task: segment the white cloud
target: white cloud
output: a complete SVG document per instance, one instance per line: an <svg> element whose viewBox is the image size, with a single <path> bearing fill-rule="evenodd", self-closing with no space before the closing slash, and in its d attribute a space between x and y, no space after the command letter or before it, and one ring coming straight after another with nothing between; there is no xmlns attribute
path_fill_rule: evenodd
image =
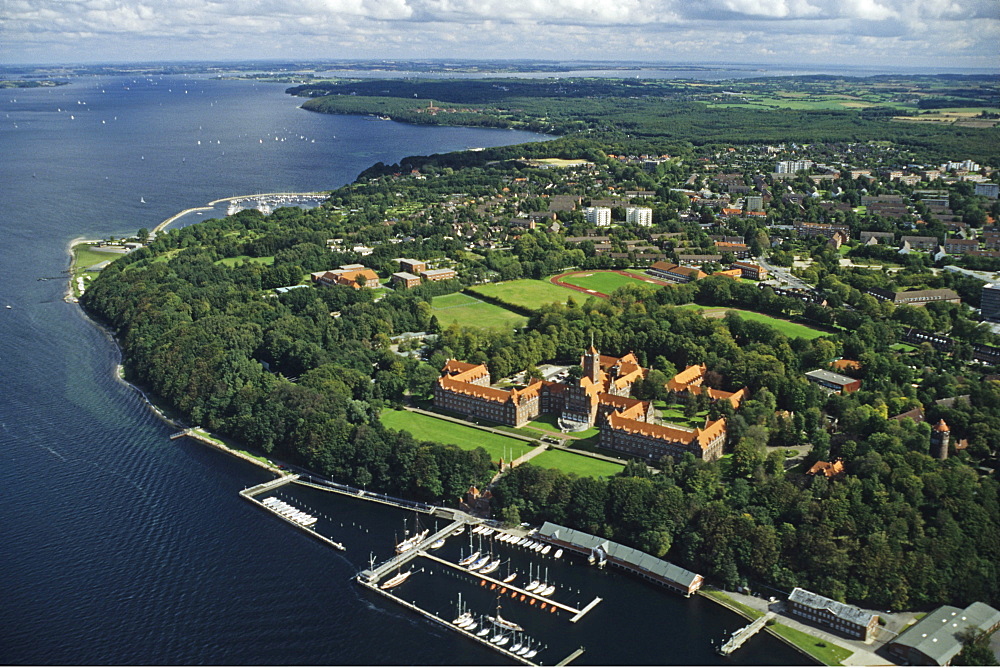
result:
<svg viewBox="0 0 1000 668"><path fill-rule="evenodd" d="M875 51L898 64L995 66L999 62L1000 4L997 0L587 0L1 0L0 59L10 62L76 60L85 52L90 59L217 58L285 57L304 58L389 57L453 57L739 61L779 61L870 63ZM863 37L880 38L883 42L868 43Z"/></svg>

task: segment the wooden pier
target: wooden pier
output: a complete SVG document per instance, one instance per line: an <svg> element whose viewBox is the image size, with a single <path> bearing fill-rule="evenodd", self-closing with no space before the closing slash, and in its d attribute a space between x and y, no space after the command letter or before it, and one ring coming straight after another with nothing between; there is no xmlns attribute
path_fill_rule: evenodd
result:
<svg viewBox="0 0 1000 668"><path fill-rule="evenodd" d="M555 665L558 666L565 666L577 658L585 652L585 648L580 647L568 656Z"/></svg>
<svg viewBox="0 0 1000 668"><path fill-rule="evenodd" d="M340 551L346 551L345 546L317 532L312 528L299 523L281 514L259 501L255 497L266 492L275 490L287 484L296 482L299 477L296 473L260 484L240 492L240 496L257 505L320 541Z"/></svg>
<svg viewBox="0 0 1000 668"><path fill-rule="evenodd" d="M764 628L767 622L776 615L772 611L768 613L752 622L748 625L734 632L732 636L723 646L719 648L718 653L724 656L728 656L733 652L738 649L751 637Z"/></svg>
<svg viewBox="0 0 1000 668"><path fill-rule="evenodd" d="M427 553L423 553L420 555L465 574L494 584L500 587L505 587L509 590L534 599L543 603L570 613L574 615L570 622L576 622L597 605L602 599L597 597L582 610L577 609L554 600L540 596L509 583L505 583L490 576L466 569L456 564Z"/></svg>

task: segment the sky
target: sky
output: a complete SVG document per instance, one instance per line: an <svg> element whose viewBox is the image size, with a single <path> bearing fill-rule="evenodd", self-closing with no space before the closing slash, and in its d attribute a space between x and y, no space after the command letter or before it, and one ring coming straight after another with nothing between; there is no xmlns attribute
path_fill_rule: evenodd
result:
<svg viewBox="0 0 1000 668"><path fill-rule="evenodd" d="M892 70L896 68L987 69L1000 72L1000 0L0 0L0 64L31 64L197 60L320 59L512 59L613 61L630 60L672 63L745 63L802 66L844 65Z"/></svg>

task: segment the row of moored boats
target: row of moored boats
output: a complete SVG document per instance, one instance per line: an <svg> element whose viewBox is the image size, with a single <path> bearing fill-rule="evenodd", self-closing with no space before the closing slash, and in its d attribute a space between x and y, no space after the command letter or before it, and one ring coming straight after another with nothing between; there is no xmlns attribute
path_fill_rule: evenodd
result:
<svg viewBox="0 0 1000 668"><path fill-rule="evenodd" d="M316 524L318 518L298 509L291 505L275 497L268 497L261 503L267 508L287 519L303 526L310 527Z"/></svg>
<svg viewBox="0 0 1000 668"><path fill-rule="evenodd" d="M527 536L520 537L514 534L503 532L499 532L492 528L481 525L473 529L472 533L482 535L488 537L496 533L495 540L509 544L538 552L543 555L547 555L552 551L552 546L539 541L534 540ZM563 550L560 548L555 553L554 558L562 558Z"/></svg>
<svg viewBox="0 0 1000 668"><path fill-rule="evenodd" d="M482 638L499 647L506 646L513 638L513 644L505 651L529 659L537 655L539 649L532 647L531 640L521 637L522 628L500 617L499 612L496 617L488 617L490 624L482 623L476 620L472 613L467 611L452 621L454 625L468 633L473 633L478 637Z"/></svg>

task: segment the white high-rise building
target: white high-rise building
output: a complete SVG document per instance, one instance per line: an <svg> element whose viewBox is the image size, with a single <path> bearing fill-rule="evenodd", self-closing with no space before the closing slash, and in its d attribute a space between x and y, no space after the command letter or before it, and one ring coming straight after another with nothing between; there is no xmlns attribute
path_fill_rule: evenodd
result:
<svg viewBox="0 0 1000 668"><path fill-rule="evenodd" d="M781 161L776 164L775 173L786 173L791 174L810 169L814 166L814 162L809 160L800 160L796 161Z"/></svg>
<svg viewBox="0 0 1000 668"><path fill-rule="evenodd" d="M626 209L626 223L646 227L652 227L652 209L647 207L631 207Z"/></svg>
<svg viewBox="0 0 1000 668"><path fill-rule="evenodd" d="M608 207L586 207L584 210L586 222L594 225L598 227L607 227L611 225L611 209Z"/></svg>

